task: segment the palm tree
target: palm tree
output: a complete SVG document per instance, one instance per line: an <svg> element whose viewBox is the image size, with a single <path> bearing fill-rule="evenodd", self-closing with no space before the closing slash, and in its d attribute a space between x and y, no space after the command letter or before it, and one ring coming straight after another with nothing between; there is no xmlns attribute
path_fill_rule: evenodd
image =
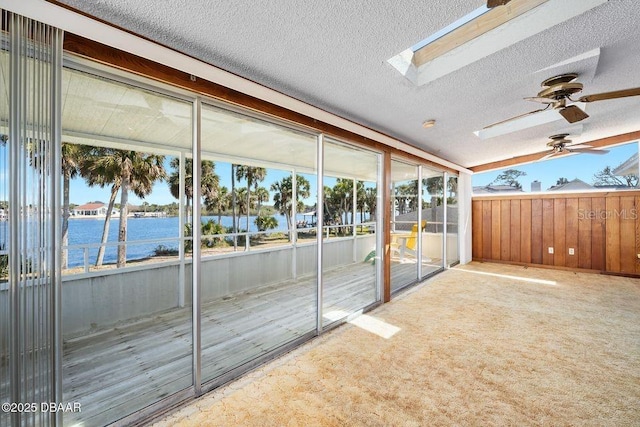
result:
<svg viewBox="0 0 640 427"><path fill-rule="evenodd" d="M246 188L241 188L236 190L237 205L238 213L241 215L247 215L250 211L253 206L252 205L249 197L247 197L248 192Z"/></svg>
<svg viewBox="0 0 640 427"><path fill-rule="evenodd" d="M268 201L270 197L269 191L264 187L257 187L257 185L254 191L254 195L256 199L257 205L257 215L259 216L261 212L262 205L263 203Z"/></svg>
<svg viewBox="0 0 640 427"><path fill-rule="evenodd" d="M201 196L206 199L211 199L216 197L219 190L219 177L215 172L215 162L204 159L201 163ZM190 219L189 213L192 199L194 195L193 190L193 161L189 158L185 158L185 191L186 205L187 223ZM170 161L170 165L173 170L168 179L169 187L172 196L179 200L180 188L180 159L176 157Z"/></svg>
<svg viewBox="0 0 640 427"><path fill-rule="evenodd" d="M119 227L118 240L121 244L118 245L117 258L117 268L126 266L126 243L127 230L128 208L128 194L131 189L138 197L143 198L150 194L154 183L166 179L166 172L163 165L164 159L164 155L157 155L147 154L131 151L117 150L120 152L121 178L121 194Z"/></svg>
<svg viewBox="0 0 640 427"><path fill-rule="evenodd" d="M95 265L101 266L104 258L105 246L107 242L109 233L111 216L113 211L117 194L120 188L121 181L116 169L108 161L111 157L113 149L94 147L88 147L88 150L80 165L80 172L89 186L99 186L103 188L108 185L111 185L110 196L107 209L102 233L101 244L99 247Z"/></svg>
<svg viewBox="0 0 640 427"><path fill-rule="evenodd" d="M204 202L207 210L212 211L216 211L218 216L218 224L221 224L221 217L224 210L228 209L230 205L229 194L227 187L223 186L218 189L217 194L213 197L207 197Z"/></svg>
<svg viewBox="0 0 640 427"><path fill-rule="evenodd" d="M272 216L257 216L254 222L256 225L259 231L264 231L277 228L278 226L278 222L276 218Z"/></svg>
<svg viewBox="0 0 640 427"><path fill-rule="evenodd" d="M232 214L232 230L234 234L233 238L234 251L237 250L237 237L234 233L237 233L236 205L237 203L236 196L237 196L235 188L235 168L240 165L232 164L231 167L231 193L230 191Z"/></svg>
<svg viewBox="0 0 640 427"><path fill-rule="evenodd" d="M254 167L243 165L238 165L236 169L236 178L239 180L246 179L247 183L246 190L246 207L247 205L246 215L247 233L249 230L249 221L251 202L250 203L251 191L251 187L254 182L257 188L259 182L263 181L266 176L266 168ZM249 239L245 239L245 244L248 248L249 243Z"/></svg>
<svg viewBox="0 0 640 427"><path fill-rule="evenodd" d="M270 189L275 192L273 199L274 199L274 208L278 210L281 214L285 215L290 232L289 235L289 239L291 239L291 232L294 228L292 214L293 200L292 175L284 178L280 181L272 184ZM307 179L300 175L296 175L296 188L297 190L295 199L297 211L301 211L304 207L303 201L301 200L310 196L310 184Z"/></svg>
<svg viewBox="0 0 640 427"><path fill-rule="evenodd" d="M130 150L123 150L108 148L97 148L94 156L87 158L82 169L89 175L88 182L103 186L110 182L112 185L111 196L105 224L106 235L103 229L103 247L108 234L108 226L116 194L120 189L120 214L118 236L117 267L124 267L126 263L126 241L127 231L128 197L129 191L133 191L140 199L145 197L151 192L154 182L166 179L166 174L163 164L165 156L141 153ZM102 262L100 255L96 265Z"/></svg>
<svg viewBox="0 0 640 427"><path fill-rule="evenodd" d="M373 187L374 188L366 188L366 197L365 195L367 209L371 218L375 217L377 206L377 188Z"/></svg>
<svg viewBox="0 0 640 427"><path fill-rule="evenodd" d="M61 145L61 168L63 187L62 214L61 246L66 247L68 243L68 231L70 212L70 180L78 176L80 172L79 168L83 157L90 147L63 142ZM49 159L44 157L33 140L28 145L30 160L32 166L38 163L46 164ZM68 251L66 248L62 250L61 257L62 268L67 268L68 264ZM0 139L3 144L7 141ZM47 166L46 170L49 170Z"/></svg>
<svg viewBox="0 0 640 427"><path fill-rule="evenodd" d="M356 207L360 212L360 223L364 223L364 214L366 207L366 194L364 184L365 183L361 181L356 181Z"/></svg>

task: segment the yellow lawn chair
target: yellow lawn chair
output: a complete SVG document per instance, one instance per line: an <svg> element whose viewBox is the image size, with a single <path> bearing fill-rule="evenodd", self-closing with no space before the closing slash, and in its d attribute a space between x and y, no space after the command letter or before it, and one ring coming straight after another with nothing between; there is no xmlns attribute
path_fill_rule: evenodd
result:
<svg viewBox="0 0 640 427"><path fill-rule="evenodd" d="M411 234L409 238L407 238L406 245L406 249L408 249L414 253L414 255L417 248L418 225L419 224L414 224L412 227ZM421 223L421 227L422 231L425 231L427 222L426 220L422 220Z"/></svg>

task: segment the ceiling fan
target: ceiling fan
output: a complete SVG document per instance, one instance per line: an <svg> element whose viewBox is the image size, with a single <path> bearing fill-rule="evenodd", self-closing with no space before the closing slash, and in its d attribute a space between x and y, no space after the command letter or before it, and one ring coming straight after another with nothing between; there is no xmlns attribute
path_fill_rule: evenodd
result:
<svg viewBox="0 0 640 427"><path fill-rule="evenodd" d="M608 153L608 150L600 150L588 145L582 145L578 144L570 146L571 140L565 139L570 134L559 134L548 137L551 139L546 145L551 148L551 152L544 155L540 160L544 160L557 155L569 153L585 153L602 155Z"/></svg>
<svg viewBox="0 0 640 427"><path fill-rule="evenodd" d="M583 84L576 81L578 75L574 73L569 73L552 77L543 81L541 85L543 89L534 97L524 98L527 100L547 104L545 108L540 109L486 126L485 129L514 120L533 115L547 110L551 108L558 111L561 116L569 123L574 123L585 119L589 117L581 108L576 105L567 105L568 101L574 102L587 103L597 101L636 96L640 96L640 88L633 88L583 96L576 100L572 99L571 96L582 91Z"/></svg>

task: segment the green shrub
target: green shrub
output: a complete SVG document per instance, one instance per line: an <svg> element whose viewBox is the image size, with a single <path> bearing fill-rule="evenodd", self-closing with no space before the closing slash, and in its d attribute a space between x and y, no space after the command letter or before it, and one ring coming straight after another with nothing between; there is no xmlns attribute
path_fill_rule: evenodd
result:
<svg viewBox="0 0 640 427"><path fill-rule="evenodd" d="M160 244L154 249L153 254L155 256L175 256L179 254L179 252L178 248L170 248L164 245Z"/></svg>

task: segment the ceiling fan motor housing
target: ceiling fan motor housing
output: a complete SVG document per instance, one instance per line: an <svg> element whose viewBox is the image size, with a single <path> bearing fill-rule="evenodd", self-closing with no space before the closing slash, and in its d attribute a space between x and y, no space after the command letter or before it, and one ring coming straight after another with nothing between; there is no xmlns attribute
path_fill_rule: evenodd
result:
<svg viewBox="0 0 640 427"><path fill-rule="evenodd" d="M562 100L568 98L573 94L581 92L583 88L583 84L576 82L571 83L560 83L546 88L542 90L538 93L538 97L551 99L556 100Z"/></svg>

